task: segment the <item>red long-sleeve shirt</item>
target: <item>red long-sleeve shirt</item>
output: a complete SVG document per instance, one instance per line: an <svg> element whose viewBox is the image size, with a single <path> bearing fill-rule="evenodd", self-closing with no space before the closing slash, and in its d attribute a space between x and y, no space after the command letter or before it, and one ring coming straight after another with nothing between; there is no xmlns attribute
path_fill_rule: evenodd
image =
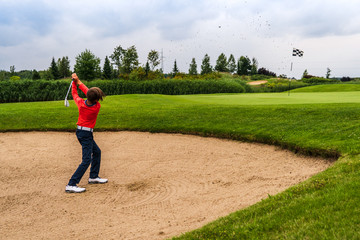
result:
<svg viewBox="0 0 360 240"><path fill-rule="evenodd" d="M75 82L73 82L72 87L72 95L75 102L78 107L79 113L79 115L77 125L90 128L94 128L96 123L97 117L101 106L99 102L94 103L96 104L91 105L87 105L85 100L84 100L80 97L79 96L77 92L77 87ZM84 84L79 84L79 88L86 96L88 89Z"/></svg>

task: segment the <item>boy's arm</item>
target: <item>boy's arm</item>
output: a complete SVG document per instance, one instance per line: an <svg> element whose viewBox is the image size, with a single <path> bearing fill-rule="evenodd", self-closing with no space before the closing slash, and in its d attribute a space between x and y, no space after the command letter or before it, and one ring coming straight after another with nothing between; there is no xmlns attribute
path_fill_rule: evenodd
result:
<svg viewBox="0 0 360 240"><path fill-rule="evenodd" d="M78 105L84 100L80 97L79 96L77 92L77 85L79 85L79 88L86 96L88 89L79 79L76 74L77 73L73 73L72 76L73 81L72 88L72 95L74 100L76 104L76 105L80 106Z"/></svg>
<svg viewBox="0 0 360 240"><path fill-rule="evenodd" d="M79 96L77 92L77 85L75 81L73 81L72 86L72 95L75 102L78 107L79 105L83 99L80 97Z"/></svg>
<svg viewBox="0 0 360 240"><path fill-rule="evenodd" d="M88 89L85 85L86 84L83 84L79 79L78 83L79 81L79 88L86 96Z"/></svg>
<svg viewBox="0 0 360 240"><path fill-rule="evenodd" d="M76 74L77 73L73 73L72 76L73 81L78 85L79 85L79 88L86 96L88 89L80 80Z"/></svg>

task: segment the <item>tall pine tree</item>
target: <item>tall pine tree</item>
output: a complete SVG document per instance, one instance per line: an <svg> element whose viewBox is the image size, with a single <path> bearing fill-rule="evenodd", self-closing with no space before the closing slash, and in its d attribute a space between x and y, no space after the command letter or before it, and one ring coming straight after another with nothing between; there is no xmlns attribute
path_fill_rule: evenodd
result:
<svg viewBox="0 0 360 240"><path fill-rule="evenodd" d="M179 70L177 66L176 59L174 62L174 66L172 72L174 76L179 72Z"/></svg>
<svg viewBox="0 0 360 240"><path fill-rule="evenodd" d="M201 70L201 75L208 74L208 73L212 73L212 67L210 63L210 58L207 53L206 55L205 53L205 55L202 61Z"/></svg>
<svg viewBox="0 0 360 240"><path fill-rule="evenodd" d="M227 59L224 53L221 53L218 58L216 62L215 70L219 72L226 72L228 71L227 66Z"/></svg>
<svg viewBox="0 0 360 240"><path fill-rule="evenodd" d="M103 78L106 79L111 79L112 75L112 70L109 58L108 57L107 55L104 62L103 71Z"/></svg>
<svg viewBox="0 0 360 240"><path fill-rule="evenodd" d="M258 70L258 60L257 62L256 58L253 57L252 60L251 71L251 75L253 75L257 74Z"/></svg>
<svg viewBox="0 0 360 240"><path fill-rule="evenodd" d="M197 70L197 66L195 58L192 58L192 60L190 64L189 70L189 74L192 75L196 75L198 74Z"/></svg>
<svg viewBox="0 0 360 240"><path fill-rule="evenodd" d="M55 80L60 78L59 70L54 58L53 56L51 64L50 69L49 69L53 79L55 79Z"/></svg>
<svg viewBox="0 0 360 240"><path fill-rule="evenodd" d="M58 61L57 66L58 64L59 78L64 78L69 77L71 76L70 67L70 62L67 56L66 57L62 57L62 59L59 58Z"/></svg>
<svg viewBox="0 0 360 240"><path fill-rule="evenodd" d="M237 72L238 75L248 75L250 73L251 69L251 63L250 59L246 56L241 56L238 61Z"/></svg>
<svg viewBox="0 0 360 240"><path fill-rule="evenodd" d="M147 61L145 66L145 70L144 68L146 75L147 77L150 71L150 68L149 61Z"/></svg>
<svg viewBox="0 0 360 240"><path fill-rule="evenodd" d="M236 65L235 56L234 58L233 54L231 54L228 60L227 67L229 73L234 73L236 70Z"/></svg>

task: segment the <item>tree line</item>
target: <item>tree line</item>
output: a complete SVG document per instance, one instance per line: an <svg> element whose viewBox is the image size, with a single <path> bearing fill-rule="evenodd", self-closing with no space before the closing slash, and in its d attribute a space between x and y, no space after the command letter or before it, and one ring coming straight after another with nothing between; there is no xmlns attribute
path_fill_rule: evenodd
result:
<svg viewBox="0 0 360 240"><path fill-rule="evenodd" d="M148 53L147 60L144 65L140 65L137 51L134 45L128 48L124 48L120 46L115 47L113 53L109 56L105 56L104 64L100 67L101 59L87 49L76 56L75 61L74 70L78 75L80 79L88 80L101 79L114 79L118 78L134 80L159 79L164 77L163 70L158 68L160 64L160 55L158 51L152 50ZM240 56L237 61L232 53L227 59L226 54L222 53L217 58L215 66L211 66L210 56L207 54L203 57L199 72L196 59L192 58L191 62L187 71L187 74L193 76L210 74L214 72L226 72L231 74L246 75L251 75L260 74L272 76L276 76L276 74L264 68L258 68L258 61L254 58L251 59L246 56ZM17 80L21 78L37 80L38 79L55 79L67 78L71 76L70 63L69 57L65 56L55 61L54 56L48 69L43 71L31 70L33 71L26 70L15 73L15 66L10 66L10 72L4 71L0 71L0 80L11 79ZM186 74L178 69L176 59L171 72L164 75L174 77L180 74Z"/></svg>

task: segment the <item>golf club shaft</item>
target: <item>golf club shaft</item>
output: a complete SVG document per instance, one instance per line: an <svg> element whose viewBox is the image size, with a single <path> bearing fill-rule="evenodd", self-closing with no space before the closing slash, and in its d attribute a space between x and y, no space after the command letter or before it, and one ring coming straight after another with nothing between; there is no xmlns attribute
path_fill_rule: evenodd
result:
<svg viewBox="0 0 360 240"><path fill-rule="evenodd" d="M72 80L70 84L69 88L66 95L65 99L67 99L69 93L72 86L73 80Z"/></svg>

